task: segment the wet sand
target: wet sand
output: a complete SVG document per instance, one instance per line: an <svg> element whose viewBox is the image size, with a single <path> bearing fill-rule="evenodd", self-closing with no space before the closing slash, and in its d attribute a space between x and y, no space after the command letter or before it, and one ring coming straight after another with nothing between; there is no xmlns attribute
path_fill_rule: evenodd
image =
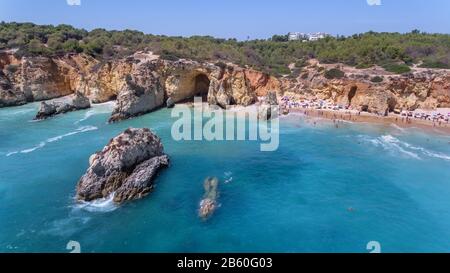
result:
<svg viewBox="0 0 450 273"><path fill-rule="evenodd" d="M368 123L376 123L381 124L390 125L394 124L402 128L419 128L428 131L432 130L433 132L437 132L445 134L450 134L450 123L444 122L434 122L430 121L411 118L402 117L398 115L391 115L386 117L378 116L377 115L363 112L360 114L352 112L345 111L323 110L310 109L300 108L291 108L290 111L292 113L300 113L304 114L309 117L331 119L329 120L346 121Z"/></svg>

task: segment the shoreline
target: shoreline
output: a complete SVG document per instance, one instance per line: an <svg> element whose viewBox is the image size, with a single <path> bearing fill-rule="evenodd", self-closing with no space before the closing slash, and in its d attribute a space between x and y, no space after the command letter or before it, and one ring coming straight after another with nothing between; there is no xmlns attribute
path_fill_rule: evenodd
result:
<svg viewBox="0 0 450 273"><path fill-rule="evenodd" d="M394 115L384 117L364 112L359 114L357 113L346 111L340 111L325 109L320 110L307 108L290 108L288 113L299 113L303 114L307 117L316 118L322 118L334 121L346 121L360 123L365 123L387 125L395 125L401 128L414 128L421 129L428 132L431 131L438 133L450 135L450 123L441 123L440 125L429 121L410 118Z"/></svg>

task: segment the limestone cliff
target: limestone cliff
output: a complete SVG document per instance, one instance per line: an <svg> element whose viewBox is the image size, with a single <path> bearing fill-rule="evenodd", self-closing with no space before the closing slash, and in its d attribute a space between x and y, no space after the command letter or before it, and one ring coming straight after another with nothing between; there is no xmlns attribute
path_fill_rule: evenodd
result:
<svg viewBox="0 0 450 273"><path fill-rule="evenodd" d="M370 69L356 69L339 65L321 65L314 64L304 68L297 78L282 78L282 89L285 94L307 99L317 99L330 100L343 106L349 106L354 109L384 115L395 109L412 110L419 109L434 109L440 107L450 107L450 71L414 68L411 73L398 75L387 72L377 67ZM325 70L336 67L345 73L344 77L336 79L326 79Z"/></svg>
<svg viewBox="0 0 450 273"><path fill-rule="evenodd" d="M163 60L149 52L137 52L127 57L106 61L100 61L84 54L72 54L53 58L41 57L32 57L16 58L13 51L2 51L0 55L0 107L19 105L32 101L46 100L68 95L78 91L84 94L94 103L106 102L117 98L119 107L115 112L118 120L147 112L164 105L165 100L174 103L190 99L195 96L201 96L210 103L225 107L229 105L250 105L273 89L280 95L291 94L299 98L318 99L326 99L356 109L380 114L384 114L396 108L410 110L421 108L432 109L438 107L450 107L450 70L413 69L411 73L400 75L391 74L379 68L365 69L360 70L340 65L322 65L313 61L296 76L277 78L249 68L243 68L233 64L201 62L187 60L171 61ZM344 78L330 79L325 76L325 71L337 67L344 72ZM127 78L139 82L133 85L127 82ZM141 87L145 90L143 97L139 96ZM151 79L146 84L143 80L147 78Z"/></svg>

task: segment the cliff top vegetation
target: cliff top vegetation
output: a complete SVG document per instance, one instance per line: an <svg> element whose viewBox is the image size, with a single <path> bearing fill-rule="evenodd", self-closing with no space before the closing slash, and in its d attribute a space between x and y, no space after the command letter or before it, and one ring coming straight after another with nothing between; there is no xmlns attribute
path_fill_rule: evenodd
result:
<svg viewBox="0 0 450 273"><path fill-rule="evenodd" d="M126 56L138 50L148 49L166 59L173 60L184 58L202 61L228 61L244 66L248 66L275 75L290 74L289 64L295 63L297 69L301 69L308 59L315 58L324 63L342 63L359 68L366 68L376 65L382 66L387 70L397 73L403 73L409 71L409 66L415 64L429 68L450 68L450 34L433 34L425 33L415 30L409 33L382 33L370 32L348 36L329 37L313 42L288 41L287 36L277 35L265 40L259 40L239 41L235 39L221 39L208 36L174 37L146 34L135 30L111 31L103 29L96 29L89 31L75 28L69 25L38 25L31 23L10 23L0 22L0 49L17 49L16 56L55 56L70 53L79 53L83 52L99 59L106 60Z"/></svg>

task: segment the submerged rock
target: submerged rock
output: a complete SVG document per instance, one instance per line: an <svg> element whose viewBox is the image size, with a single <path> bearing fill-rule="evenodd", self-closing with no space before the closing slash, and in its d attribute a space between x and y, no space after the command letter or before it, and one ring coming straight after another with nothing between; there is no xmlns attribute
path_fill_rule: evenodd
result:
<svg viewBox="0 0 450 273"><path fill-rule="evenodd" d="M59 99L56 99L48 101L41 102L41 104L35 119L39 120L48 118L52 116L73 111L85 109L90 108L91 106L89 99L79 92L77 92L70 96Z"/></svg>
<svg viewBox="0 0 450 273"><path fill-rule="evenodd" d="M130 128L111 140L108 145L103 148L103 150L91 156L89 160L90 165L86 173L80 180L77 186L77 199L81 201L91 201L97 199L104 198L114 194L113 202L120 203L131 200L139 199L147 195L153 188L153 181L158 172L169 165L169 160L168 156L164 154L163 146L158 136L157 136L147 128L139 129Z"/></svg>
<svg viewBox="0 0 450 273"><path fill-rule="evenodd" d="M199 216L204 219L209 217L213 214L217 207L218 189L218 184L219 182L217 178L208 177L204 182L204 185L205 193L204 197L200 203Z"/></svg>

